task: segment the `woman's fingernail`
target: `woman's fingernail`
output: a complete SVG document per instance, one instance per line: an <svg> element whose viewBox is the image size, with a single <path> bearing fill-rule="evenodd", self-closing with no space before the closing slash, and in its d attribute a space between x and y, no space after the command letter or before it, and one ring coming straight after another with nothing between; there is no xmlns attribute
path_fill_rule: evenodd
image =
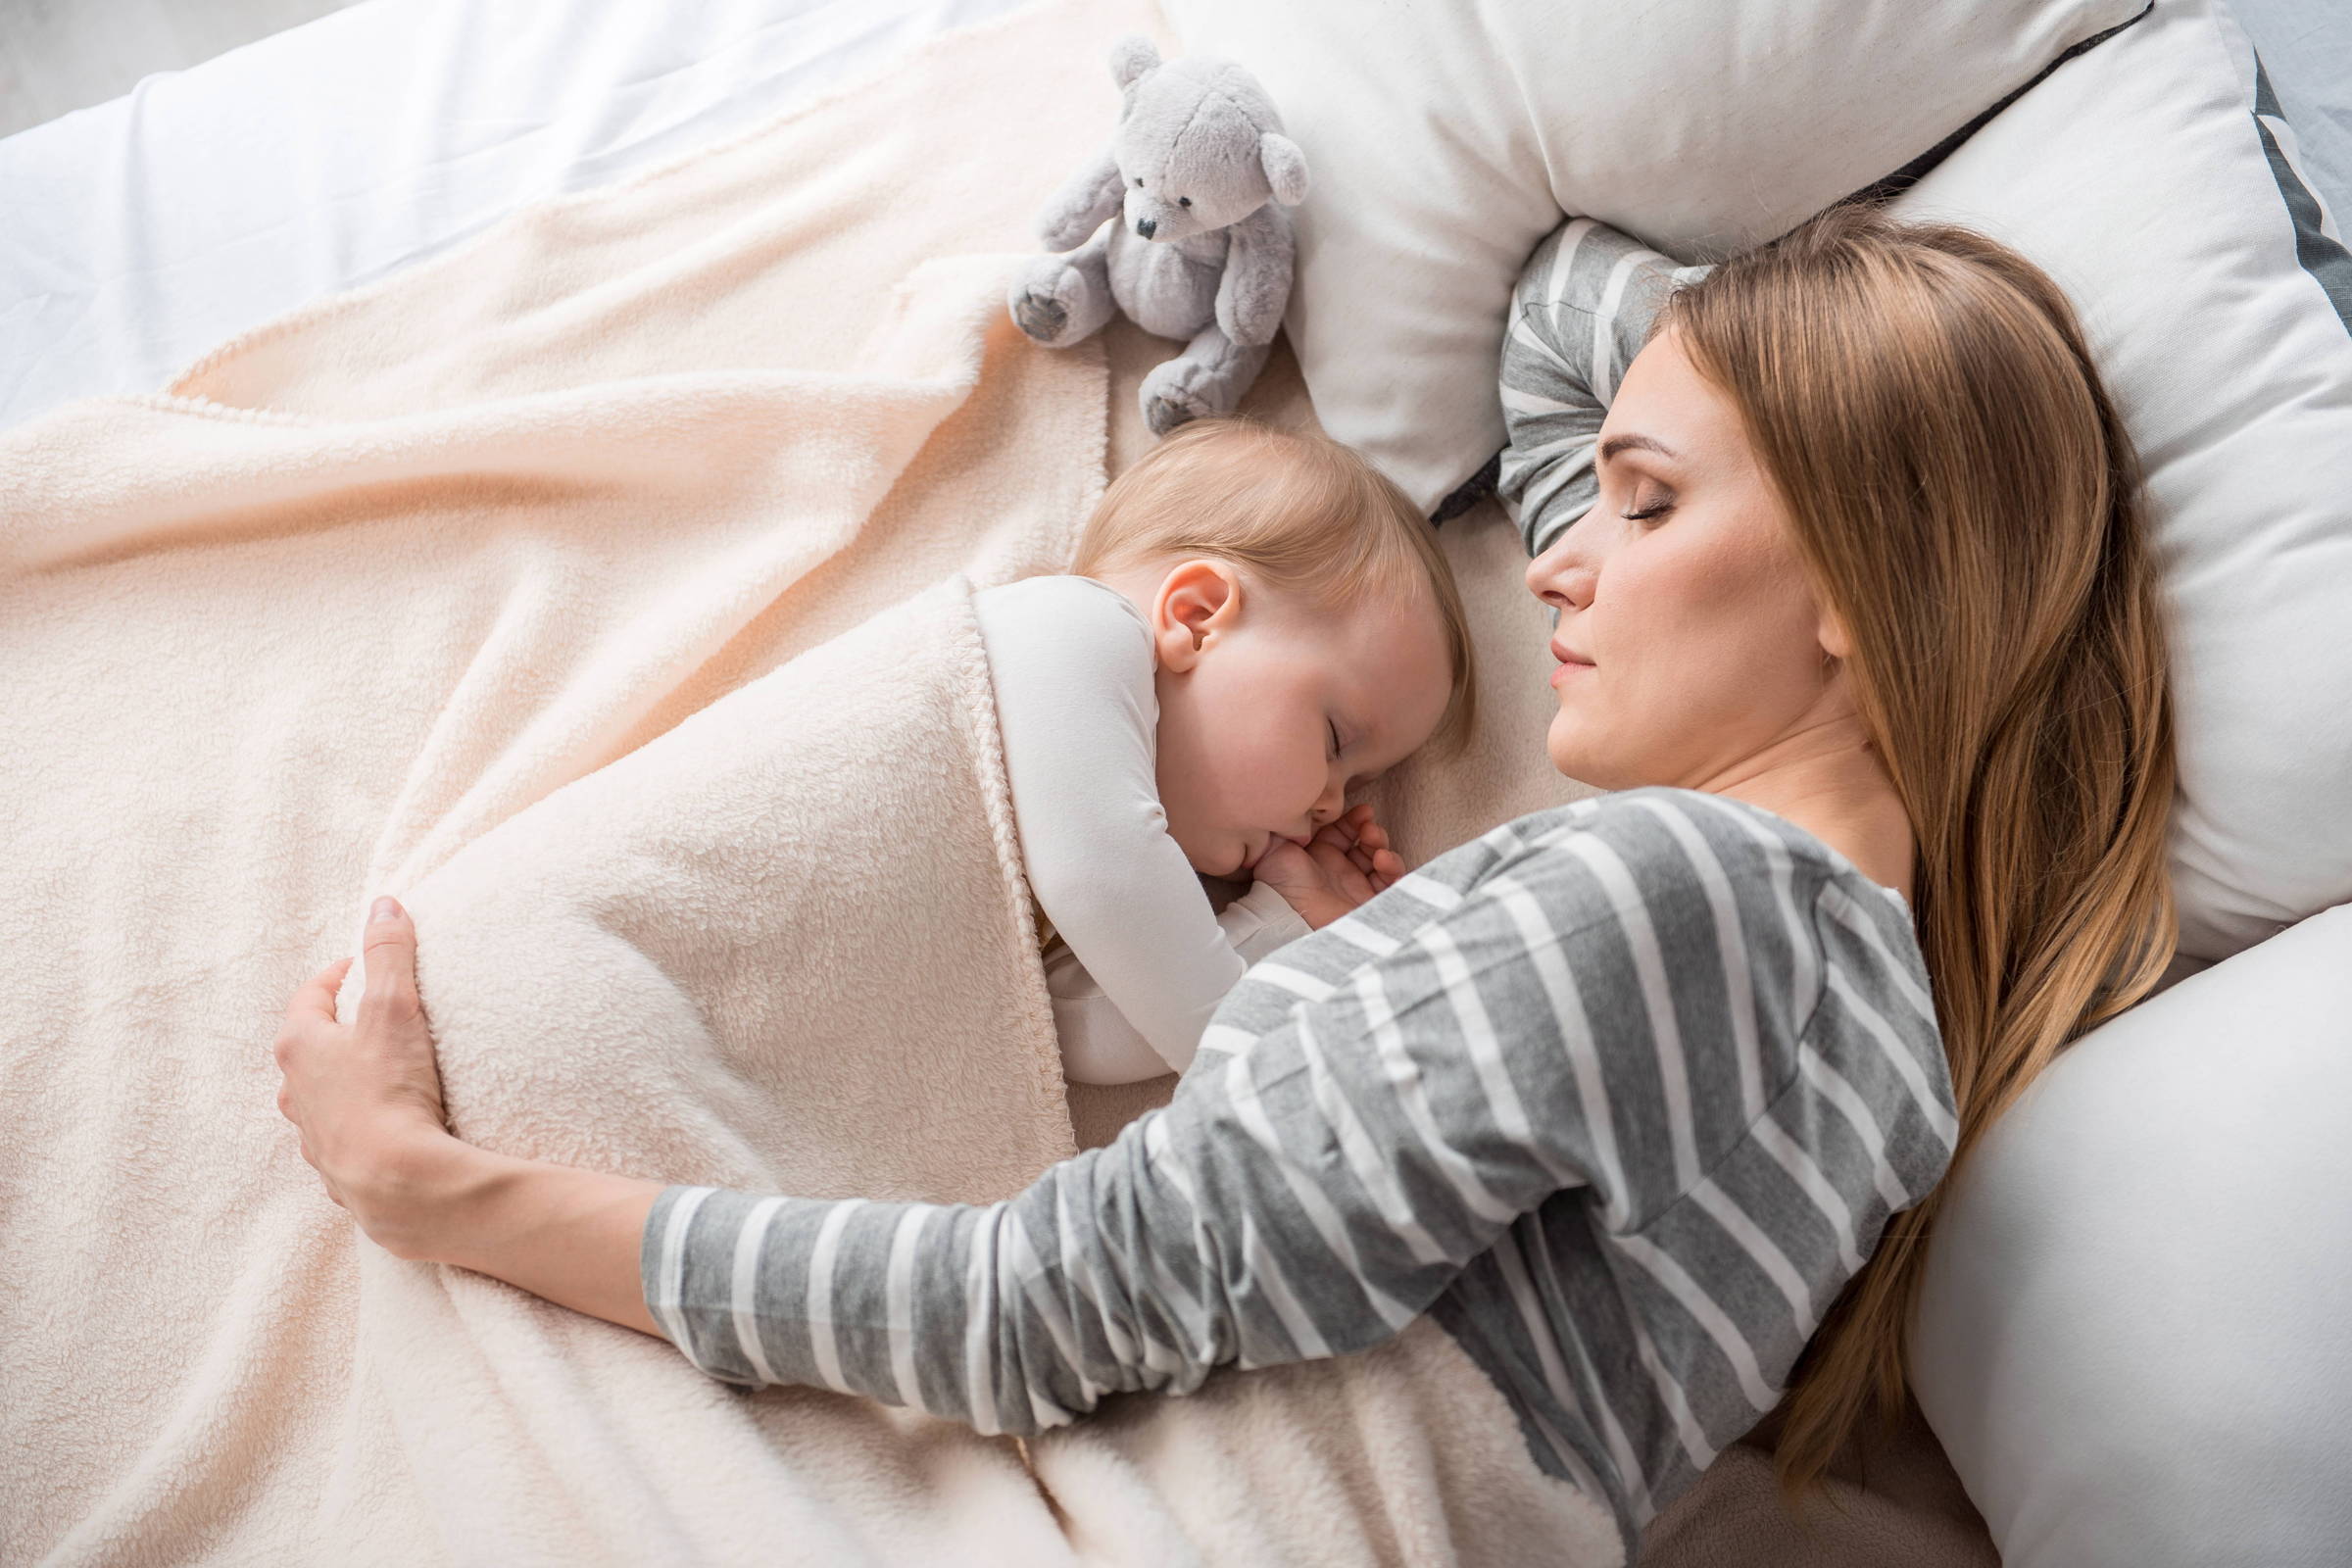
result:
<svg viewBox="0 0 2352 1568"><path fill-rule="evenodd" d="M371 921L383 921L393 919L398 915L400 907L396 900L389 896L377 898L371 908Z"/></svg>

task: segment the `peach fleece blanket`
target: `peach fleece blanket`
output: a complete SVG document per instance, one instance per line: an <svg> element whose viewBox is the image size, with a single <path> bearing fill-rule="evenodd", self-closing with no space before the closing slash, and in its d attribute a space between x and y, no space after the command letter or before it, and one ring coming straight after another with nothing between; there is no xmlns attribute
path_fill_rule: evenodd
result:
<svg viewBox="0 0 2352 1568"><path fill-rule="evenodd" d="M1133 4L1057 1L935 43L882 80L616 188L534 207L462 251L233 342L159 395L85 402L0 439L0 1560L48 1564L1618 1562L1616 1538L1595 1504L1534 1470L1492 1385L1428 1323L1369 1356L1222 1379L1189 1399L1138 1399L1029 1446L812 1390L730 1391L656 1341L550 1306L481 1277L389 1258L326 1200L274 1108L270 1042L288 995L354 941L368 895L408 898L459 1128L497 1147L665 1178L983 1201L1071 1151L968 588L1058 564L1104 476L1104 356L1034 350L1002 319L1003 287L1037 198L1111 122L1108 43L1158 21Z"/></svg>

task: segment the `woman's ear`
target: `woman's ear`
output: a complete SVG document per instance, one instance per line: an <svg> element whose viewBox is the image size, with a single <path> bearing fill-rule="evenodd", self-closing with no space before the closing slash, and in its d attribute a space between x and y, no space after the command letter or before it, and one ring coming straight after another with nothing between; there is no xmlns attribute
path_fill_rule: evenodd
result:
<svg viewBox="0 0 2352 1568"><path fill-rule="evenodd" d="M1853 652L1853 640L1844 622L1835 610L1825 606L1821 610L1817 627L1817 638L1826 655L1833 659L1842 661L1851 657Z"/></svg>
<svg viewBox="0 0 2352 1568"><path fill-rule="evenodd" d="M1204 649L1219 635L1230 630L1240 611L1241 587L1235 570L1224 563L1197 558L1178 564L1163 579L1153 603L1152 633L1161 667L1178 672L1186 672L1197 664Z"/></svg>

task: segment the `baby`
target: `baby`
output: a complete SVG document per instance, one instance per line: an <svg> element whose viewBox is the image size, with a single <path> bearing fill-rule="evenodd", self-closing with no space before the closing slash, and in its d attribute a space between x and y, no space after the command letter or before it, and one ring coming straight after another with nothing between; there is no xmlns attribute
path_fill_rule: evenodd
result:
<svg viewBox="0 0 2352 1568"><path fill-rule="evenodd" d="M1183 426L1111 485L1083 533L1071 574L1035 577L980 591L973 602L992 669L1016 827L1046 940L1046 965L1065 1075L1073 1083L1127 1083L1186 1068L1212 1011L1252 961L1340 914L1404 871L1367 807L1345 808L1349 793L1437 735L1457 746L1471 722L1471 653L1461 599L1428 527L1402 492L1343 445L1236 419L1201 419ZM1219 913L1200 877L1254 880Z"/></svg>

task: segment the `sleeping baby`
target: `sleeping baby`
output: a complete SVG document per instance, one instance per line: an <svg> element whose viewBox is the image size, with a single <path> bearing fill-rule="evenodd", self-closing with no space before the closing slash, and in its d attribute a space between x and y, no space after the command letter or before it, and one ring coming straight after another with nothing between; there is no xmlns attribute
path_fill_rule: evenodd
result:
<svg viewBox="0 0 2352 1568"><path fill-rule="evenodd" d="M980 590L973 602L990 663L1022 858L1040 915L1049 987L1066 1078L1076 1083L1126 1083L1185 1069L1212 1011L1252 961L1345 912L1404 871L1367 807L1346 808L1348 793L1440 733L1454 746L1470 724L1470 647L1458 591L1426 524L1400 491L1345 446L1234 418L1188 423L1112 483L1084 531L1071 571ZM1223 911L1215 910L1200 877L1253 880Z"/></svg>

